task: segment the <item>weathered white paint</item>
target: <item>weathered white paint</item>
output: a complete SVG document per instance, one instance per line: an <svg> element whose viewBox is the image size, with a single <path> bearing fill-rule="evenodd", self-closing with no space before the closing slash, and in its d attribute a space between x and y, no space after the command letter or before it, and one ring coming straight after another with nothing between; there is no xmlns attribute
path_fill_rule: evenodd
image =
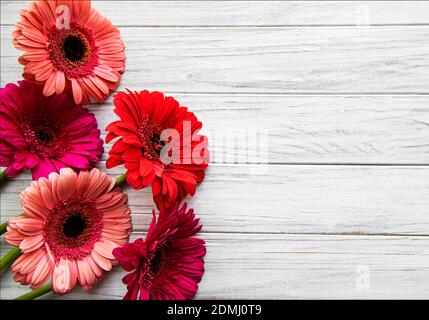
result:
<svg viewBox="0 0 429 320"><path fill-rule="evenodd" d="M296 25L302 26L315 25L384 25L429 24L429 18L427 14L429 10L429 4L425 1L403 1L399 3L395 1L388 2L384 1L174 1L174 5L169 1L127 1L126 6L120 1L98 1L93 1L93 6L110 19L114 24L122 26L259 26L273 26ZM26 7L26 0L20 1L1 1L1 23L13 25L18 15L19 10Z"/></svg>
<svg viewBox="0 0 429 320"><path fill-rule="evenodd" d="M127 69L120 88L161 90L174 95L181 103L190 107L204 123L204 133L209 135L219 131L233 133L260 130L269 138L269 165L242 164L246 154L245 147L225 145L226 159L222 158L219 149L222 142L211 138L213 162L208 169L206 179L190 202L201 218L205 228L199 236L207 241L206 272L196 298L427 298L429 290L429 197L429 29L428 2L343 1L279 2L192 1L168 2L139 2L95 1L94 5L120 27L127 49ZM23 69L16 60L20 53L11 46L11 32L24 2L1 1L1 85L18 80ZM128 188L135 229L134 238L141 236L147 229L153 205L149 189L137 192ZM120 280L123 273L117 268L89 294L79 290L61 298L87 299L122 298L125 289ZM30 176L24 173L1 190L1 221L20 213L19 192L29 184ZM29 290L12 282L10 273L4 273L0 285L1 299L12 298ZM88 107L96 114L101 130L115 118L110 98L107 103ZM369 289L357 288L360 271L369 271ZM2 255L9 249L2 237L0 241ZM113 175L121 174L122 168L107 171ZM259 162L252 152L248 163ZM104 167L105 155L99 167Z"/></svg>
<svg viewBox="0 0 429 320"><path fill-rule="evenodd" d="M299 96L247 95L173 94L182 105L188 106L204 124L201 133L208 136L210 148L211 162L218 164L246 163L295 164L429 164L429 96ZM114 107L110 99L104 104L89 106L90 111L95 114L104 139L106 126L119 118L112 111ZM105 144L105 154L102 159L105 160L112 144ZM267 143L266 151L260 151L263 142Z"/></svg>
<svg viewBox="0 0 429 320"><path fill-rule="evenodd" d="M429 96L313 96L233 95L193 95L173 94L181 104L189 107L203 123L202 133L208 135L210 140L211 163L340 163L389 164L429 164ZM110 102L103 105L94 105L89 108L95 113L101 130L118 117L111 111L114 107ZM267 143L267 154L259 150L263 141ZM105 144L106 153L112 147Z"/></svg>
<svg viewBox="0 0 429 320"><path fill-rule="evenodd" d="M429 235L429 220L428 216L429 200L429 167L401 166L371 166L271 165L267 166L211 165L207 171L206 180L199 186L195 197L188 200L202 220L205 231L214 232L290 233L379 234L418 234ZM132 209L134 227L136 231L146 230L150 222L153 203L150 189L136 191L128 186L125 190L129 196L129 203ZM18 192L30 184L29 176L21 175L20 180L10 182L2 191L2 221L21 212ZM124 169L119 168L108 171L114 174L120 174Z"/></svg>
<svg viewBox="0 0 429 320"><path fill-rule="evenodd" d="M134 88L144 88L171 92L210 93L226 92L261 93L429 93L429 26L398 26L361 28L350 27L330 27L218 28L120 28L127 50L127 70L124 75L122 84ZM13 27L2 27L2 84L15 81L22 68L16 61L19 52L11 46L10 36Z"/></svg>
<svg viewBox="0 0 429 320"><path fill-rule="evenodd" d="M429 284L427 277L429 270L429 237L361 236L280 235L254 234L203 234L199 235L207 241L206 272L197 295L199 299L241 298L292 299L335 298L339 299L350 298L364 299L379 298L428 298ZM88 294L79 289L59 299L119 299L125 294L125 287L120 280L125 273L116 268L95 288ZM12 298L29 290L16 284L9 274L1 278L2 298ZM45 298L60 298L50 294ZM369 287L365 286L365 282L368 275Z"/></svg>

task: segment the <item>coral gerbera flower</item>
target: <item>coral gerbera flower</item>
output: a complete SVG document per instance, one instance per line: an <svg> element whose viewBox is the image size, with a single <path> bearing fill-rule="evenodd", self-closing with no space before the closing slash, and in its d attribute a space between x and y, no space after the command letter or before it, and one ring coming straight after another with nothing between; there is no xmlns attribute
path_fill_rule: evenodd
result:
<svg viewBox="0 0 429 320"><path fill-rule="evenodd" d="M18 246L22 251L22 255L13 263L12 268L14 279L22 284L30 284L33 289L42 286L48 279L52 280L53 291L57 293L65 293L70 291L78 284L87 289L91 288L102 276L105 271L109 271L116 262L112 254L113 249L127 242L131 231L130 210L126 203L128 198L121 190L115 187L115 180L97 169L93 169L89 172L83 171L78 174L67 168L61 170L60 174L50 173L49 179L43 178L33 182L21 195L22 206L24 210L24 215L11 219L8 224L6 239L11 245Z"/></svg>
<svg viewBox="0 0 429 320"><path fill-rule="evenodd" d="M123 164L127 170L126 175L127 182L136 190L151 185L154 199L158 207L170 208L183 199L187 194L194 195L197 184L204 180L204 171L208 164L207 138L196 133L201 129L202 124L193 113L188 111L187 107L181 107L173 97L166 97L160 92L149 92L145 90L140 92L117 93L114 98L115 112L121 119L110 124L106 129L109 133L106 138L106 143L118 137L109 153L109 157L106 163L107 169Z"/></svg>
<svg viewBox="0 0 429 320"><path fill-rule="evenodd" d="M130 273L123 277L123 281L127 286L128 291L124 297L125 300L178 300L189 299L195 296L204 271L204 257L206 253L205 242L201 239L191 237L201 230L201 226L192 209L186 211L187 207L185 203L179 211L177 204L171 211L160 210L158 221L156 219L155 212L145 240L140 239L113 250L113 254L124 269Z"/></svg>
<svg viewBox="0 0 429 320"><path fill-rule="evenodd" d="M91 100L104 101L108 96L118 85L125 67L125 49L118 30L108 19L100 15L98 11L91 7L91 1L81 0L61 1L45 0L32 2L29 8L20 12L21 19L16 25L16 29L13 33L13 43L16 48L25 52L18 61L25 66L23 75L25 79L44 83L43 95L48 96L66 91L72 93L77 104L81 103L86 104Z"/></svg>
<svg viewBox="0 0 429 320"><path fill-rule="evenodd" d="M43 86L27 81L19 81L18 86L14 84L9 84L0 89L0 166L8 167L6 171L6 177L13 177L25 170L31 170L34 178L47 177L49 173L54 171L58 172L62 167L70 167L78 169L85 169L92 168L99 160L103 152L103 144L94 115L80 105L76 105L72 97L64 93L56 96L46 97L42 94Z"/></svg>

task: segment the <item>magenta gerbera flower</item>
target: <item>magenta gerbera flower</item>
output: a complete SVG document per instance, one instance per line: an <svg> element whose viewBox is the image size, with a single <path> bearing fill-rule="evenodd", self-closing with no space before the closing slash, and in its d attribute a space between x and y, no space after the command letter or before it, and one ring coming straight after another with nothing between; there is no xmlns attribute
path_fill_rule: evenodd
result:
<svg viewBox="0 0 429 320"><path fill-rule="evenodd" d="M128 243L113 250L113 254L123 268L130 273L122 279L128 290L123 299L127 300L178 300L189 299L195 296L204 271L204 258L206 251L205 242L201 239L191 237L200 231L199 219L196 219L193 209L188 210L185 203L181 209L177 206L170 211L161 208L158 220L156 220L155 212L145 240L139 239L132 243Z"/></svg>
<svg viewBox="0 0 429 320"><path fill-rule="evenodd" d="M69 167L76 169L86 169L94 167L99 160L103 152L103 144L94 115L80 105L76 105L72 97L65 93L48 97L43 96L43 85L32 83L28 81L19 81L17 85L11 83L0 89L0 166L7 167L6 174L8 178L13 177L25 170L31 170L34 179L48 176L50 172L59 172L60 168Z"/></svg>

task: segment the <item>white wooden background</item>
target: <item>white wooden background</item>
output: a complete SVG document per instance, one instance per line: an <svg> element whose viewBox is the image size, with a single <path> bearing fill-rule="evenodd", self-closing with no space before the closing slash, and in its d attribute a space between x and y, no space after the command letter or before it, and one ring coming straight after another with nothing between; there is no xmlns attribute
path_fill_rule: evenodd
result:
<svg viewBox="0 0 429 320"><path fill-rule="evenodd" d="M199 235L207 241L206 271L196 298L273 298L429 298L429 3L424 1L407 2L319 1L315 2L157 1L97 1L92 4L119 26L127 48L127 69L120 88L159 90L175 96L181 103L190 107L204 123L204 132L208 134L245 132L258 130L267 136L269 143L268 164L261 165L251 155L246 163L244 146L225 145L225 158L219 150L222 140L211 140L213 160L208 170L206 179L190 202L202 219L204 231ZM11 46L11 33L23 1L1 1L1 85L19 80L22 69L17 62L19 52ZM127 188L133 213L134 237L142 236L147 229L153 204L149 190L137 191ZM121 298L126 291L120 280L123 273L117 268L89 293L78 290L64 297L68 299ZM1 190L1 222L20 212L18 193L30 183L30 175L20 176ZM12 282L10 272L1 277L1 299L12 298L28 290ZM110 98L107 103L89 107L96 115L102 129L115 118ZM356 285L361 270L369 272L369 288ZM2 255L10 248L2 241ZM123 170L119 168L108 172L119 175Z"/></svg>

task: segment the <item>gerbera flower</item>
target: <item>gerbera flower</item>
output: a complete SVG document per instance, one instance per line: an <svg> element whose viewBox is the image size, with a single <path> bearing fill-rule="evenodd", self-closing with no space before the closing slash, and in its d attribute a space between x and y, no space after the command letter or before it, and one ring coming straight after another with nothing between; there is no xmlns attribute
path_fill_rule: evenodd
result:
<svg viewBox="0 0 429 320"><path fill-rule="evenodd" d="M93 169L89 172L83 171L77 174L68 168L61 170L60 174L50 173L49 179L43 178L33 182L21 195L21 200L25 215L10 219L5 239L12 245L17 246L22 250L22 255L13 263L12 268L14 279L24 285L30 284L33 289L41 286L50 278L55 293L65 293L70 291L78 284L87 289L91 288L102 276L105 271L110 271L115 260L112 254L113 249L127 242L131 231L130 210L127 205L127 197L119 188L114 188L116 181L97 169Z"/></svg>
<svg viewBox="0 0 429 320"><path fill-rule="evenodd" d="M204 271L205 242L201 239L191 237L201 230L201 226L192 209L186 211L186 204L179 210L177 204L170 213L161 208L158 220L156 220L155 212L145 240L140 238L132 243L128 243L121 247L113 250L113 254L124 269L130 273L122 279L128 290L123 299L128 300L171 300L178 300L189 299L195 296Z"/></svg>
<svg viewBox="0 0 429 320"><path fill-rule="evenodd" d="M183 199L187 194L194 195L197 184L204 180L204 171L208 164L207 137L196 134L203 124L185 107L180 107L178 102L172 97L166 97L160 92L150 92L146 91L115 94L114 101L115 107L114 112L122 119L109 124L106 129L109 133L106 138L106 144L115 138L120 137L113 145L105 167L110 168L123 164L127 170L126 175L127 183L137 190L152 184L153 196L158 208L162 207L170 208ZM175 132L175 139L170 135L171 131ZM165 161L173 158L174 161Z"/></svg>
<svg viewBox="0 0 429 320"><path fill-rule="evenodd" d="M92 168L99 160L103 152L103 144L94 115L80 105L76 105L72 97L64 93L56 96L46 97L42 94L43 86L27 81L19 81L18 86L14 84L9 84L0 89L0 166L8 167L6 171L6 177L13 177L25 170L31 170L34 178L47 177L49 173L54 171L58 172L62 167L70 167L78 169L85 169Z"/></svg>
<svg viewBox="0 0 429 320"><path fill-rule="evenodd" d="M117 28L107 19L99 14L97 10L91 7L91 1L81 0L57 1L45 0L32 2L29 8L20 12L21 19L16 25L16 29L13 33L13 43L16 48L25 52L18 61L25 66L23 75L25 79L44 83L43 94L50 97L54 93L58 94L64 91L72 92L76 103L88 104L90 99L103 102L118 85L125 67L125 57L124 46Z"/></svg>

